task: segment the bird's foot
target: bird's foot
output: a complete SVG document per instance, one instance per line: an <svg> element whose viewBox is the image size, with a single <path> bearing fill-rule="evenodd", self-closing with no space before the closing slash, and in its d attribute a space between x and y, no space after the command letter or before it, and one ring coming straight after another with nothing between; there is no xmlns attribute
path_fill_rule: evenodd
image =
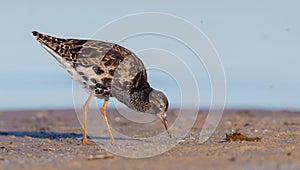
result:
<svg viewBox="0 0 300 170"><path fill-rule="evenodd" d="M96 145L96 143L90 141L85 138L83 139L82 140L82 144L87 145Z"/></svg>
<svg viewBox="0 0 300 170"><path fill-rule="evenodd" d="M115 144L115 140L113 139L111 139L110 142L111 145L114 145Z"/></svg>

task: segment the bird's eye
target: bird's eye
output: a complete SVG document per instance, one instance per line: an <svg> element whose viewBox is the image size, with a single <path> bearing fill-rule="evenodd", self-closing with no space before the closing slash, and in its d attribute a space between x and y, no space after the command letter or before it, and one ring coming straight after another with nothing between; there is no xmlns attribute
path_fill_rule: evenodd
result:
<svg viewBox="0 0 300 170"><path fill-rule="evenodd" d="M163 108L164 108L164 105L161 105L158 107Z"/></svg>

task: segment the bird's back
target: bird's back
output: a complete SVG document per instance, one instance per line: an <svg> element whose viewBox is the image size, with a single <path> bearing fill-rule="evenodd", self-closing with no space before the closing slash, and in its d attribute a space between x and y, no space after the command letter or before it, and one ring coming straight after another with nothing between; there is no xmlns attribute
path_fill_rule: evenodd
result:
<svg viewBox="0 0 300 170"><path fill-rule="evenodd" d="M58 38L43 34L33 31L33 34L45 49L56 58L57 61L71 74L72 78L78 81L90 92L94 92L97 97L107 99L112 96L117 98L120 101L128 105L130 95L134 92L149 88L149 84L147 82L147 76L145 68L141 60L133 53L127 49L119 45L112 43L100 41L90 40L66 39Z"/></svg>

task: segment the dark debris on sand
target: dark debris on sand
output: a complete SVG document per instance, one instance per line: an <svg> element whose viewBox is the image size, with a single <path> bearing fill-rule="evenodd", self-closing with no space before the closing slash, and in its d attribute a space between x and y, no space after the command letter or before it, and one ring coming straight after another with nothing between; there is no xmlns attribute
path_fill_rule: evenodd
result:
<svg viewBox="0 0 300 170"><path fill-rule="evenodd" d="M258 137L250 137L246 136L243 134L237 131L238 132L228 133L226 134L225 141L228 142L244 141L257 142L261 141L262 138Z"/></svg>

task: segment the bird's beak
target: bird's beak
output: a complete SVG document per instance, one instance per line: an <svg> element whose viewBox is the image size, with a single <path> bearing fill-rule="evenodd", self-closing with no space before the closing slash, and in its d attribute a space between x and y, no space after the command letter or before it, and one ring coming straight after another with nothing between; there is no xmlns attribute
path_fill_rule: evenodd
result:
<svg viewBox="0 0 300 170"><path fill-rule="evenodd" d="M172 137L168 129L168 124L166 118L167 115L164 111L163 113L159 113L158 116L159 118L162 122L169 136Z"/></svg>

